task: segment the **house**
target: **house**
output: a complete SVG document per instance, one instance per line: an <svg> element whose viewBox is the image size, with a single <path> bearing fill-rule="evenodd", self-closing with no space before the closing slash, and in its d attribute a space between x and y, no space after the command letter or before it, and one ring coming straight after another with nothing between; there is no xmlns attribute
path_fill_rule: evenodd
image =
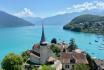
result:
<svg viewBox="0 0 104 70"><path fill-rule="evenodd" d="M54 68L56 69L54 70L61 70L62 69L62 65L61 61L55 58L51 57L49 57L47 61L53 63L51 66Z"/></svg>
<svg viewBox="0 0 104 70"><path fill-rule="evenodd" d="M98 68L97 70L104 70L104 60L94 59L96 60L94 60Z"/></svg>
<svg viewBox="0 0 104 70"><path fill-rule="evenodd" d="M75 64L88 64L87 57L86 59L86 54L81 52L81 53L76 52L72 51L74 52L61 52L60 58L59 59L61 62L63 66L63 69L67 70L71 70L74 63Z"/></svg>

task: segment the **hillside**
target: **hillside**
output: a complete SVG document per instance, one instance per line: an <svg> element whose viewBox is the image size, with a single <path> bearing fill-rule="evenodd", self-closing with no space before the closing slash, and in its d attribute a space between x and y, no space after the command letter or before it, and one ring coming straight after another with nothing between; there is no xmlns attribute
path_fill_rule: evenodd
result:
<svg viewBox="0 0 104 70"><path fill-rule="evenodd" d="M78 16L79 13L71 13L73 14L65 13L67 14L63 14L50 17L44 19L44 24L49 25L63 25L67 23L73 18L77 16Z"/></svg>
<svg viewBox="0 0 104 70"><path fill-rule="evenodd" d="M0 28L3 27L16 27L25 26L29 26L33 25L33 24L27 21L22 19L23 18L19 18L15 16L9 14L2 11L0 11Z"/></svg>
<svg viewBox="0 0 104 70"><path fill-rule="evenodd" d="M79 32L86 32L91 33L104 34L104 17L103 16L99 16L95 15L85 14L86 15L81 15L77 17L76 17L69 23L64 26L63 29L68 30Z"/></svg>
<svg viewBox="0 0 104 70"><path fill-rule="evenodd" d="M42 24L41 23L43 19L39 17L23 17L23 19L28 21L36 25Z"/></svg>
<svg viewBox="0 0 104 70"><path fill-rule="evenodd" d="M64 25L74 18L75 17L81 14L79 13L64 13L66 14L62 14L48 17L42 19L42 18L37 17L33 17L23 18L24 19L30 22L31 22L36 25L40 25L42 21L45 25Z"/></svg>
<svg viewBox="0 0 104 70"><path fill-rule="evenodd" d="M36 17L24 17L22 18L36 25L40 25L42 21L43 22L44 22L45 25L64 25L71 21L72 19L80 15L85 14L89 14L100 15L104 15L103 13L104 11L99 11L93 10L87 11L89 10L81 12L77 12L69 13L59 14L52 16L44 18Z"/></svg>

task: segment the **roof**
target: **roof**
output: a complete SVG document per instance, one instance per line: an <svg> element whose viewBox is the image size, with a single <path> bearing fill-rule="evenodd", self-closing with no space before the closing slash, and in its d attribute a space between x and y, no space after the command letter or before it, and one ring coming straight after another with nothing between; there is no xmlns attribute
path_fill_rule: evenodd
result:
<svg viewBox="0 0 104 70"><path fill-rule="evenodd" d="M31 53L29 54L38 58L40 58L40 57L33 53Z"/></svg>
<svg viewBox="0 0 104 70"><path fill-rule="evenodd" d="M75 53L74 56L76 60L76 63L80 64L78 63L88 64L88 62L85 54L83 53Z"/></svg>
<svg viewBox="0 0 104 70"><path fill-rule="evenodd" d="M44 29L44 25L42 23L42 33L41 38L40 45L47 45L46 39L45 38Z"/></svg>
<svg viewBox="0 0 104 70"><path fill-rule="evenodd" d="M37 49L35 48L39 49L40 47L40 45L39 44L35 44L34 46L33 44L33 49Z"/></svg>
<svg viewBox="0 0 104 70"><path fill-rule="evenodd" d="M33 51L31 51L31 53L39 57L40 57L40 53Z"/></svg>
<svg viewBox="0 0 104 70"><path fill-rule="evenodd" d="M84 53L80 53L70 52L65 53L67 52L63 52L60 57L61 62L64 63L70 63L70 60L73 59L74 59L76 64L77 63L80 64L78 63L88 64L88 62L86 58L86 55Z"/></svg>
<svg viewBox="0 0 104 70"><path fill-rule="evenodd" d="M104 60L95 59L96 64L102 68L103 70L104 68Z"/></svg>
<svg viewBox="0 0 104 70"><path fill-rule="evenodd" d="M69 53L62 53L60 57L61 58L59 58L62 63L71 63L69 62L68 62L70 58L71 60L71 54Z"/></svg>

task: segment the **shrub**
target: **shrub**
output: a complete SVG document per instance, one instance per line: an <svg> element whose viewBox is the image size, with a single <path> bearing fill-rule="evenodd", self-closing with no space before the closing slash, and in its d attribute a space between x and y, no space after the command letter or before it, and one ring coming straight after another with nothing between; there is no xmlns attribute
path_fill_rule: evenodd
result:
<svg viewBox="0 0 104 70"><path fill-rule="evenodd" d="M48 65L42 65L42 69L40 70L55 70L55 68Z"/></svg>
<svg viewBox="0 0 104 70"><path fill-rule="evenodd" d="M90 70L90 69L89 65L83 64L74 64L74 65L72 70Z"/></svg>
<svg viewBox="0 0 104 70"><path fill-rule="evenodd" d="M1 64L1 67L5 70L23 70L23 66L22 68L23 64L23 60L22 57L13 53L10 53L6 56L5 56Z"/></svg>
<svg viewBox="0 0 104 70"><path fill-rule="evenodd" d="M26 51L24 51L21 56L22 56L24 62L26 62L30 55L29 56L28 50Z"/></svg>

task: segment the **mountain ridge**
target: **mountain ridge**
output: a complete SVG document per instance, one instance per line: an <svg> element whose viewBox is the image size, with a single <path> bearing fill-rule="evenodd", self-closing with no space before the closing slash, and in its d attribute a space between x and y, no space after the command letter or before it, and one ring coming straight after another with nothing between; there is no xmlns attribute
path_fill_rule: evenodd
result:
<svg viewBox="0 0 104 70"><path fill-rule="evenodd" d="M99 15L101 15L99 16L104 15L102 12L104 11L89 10L91 11L86 10L86 11L81 12L77 12L69 13L59 14L52 16L44 18L38 17L32 17L34 18L31 17L27 19L25 17L24 19L29 21L35 24L36 25L41 25L39 24L44 23L46 25L64 25L71 21L72 19L80 15L87 14Z"/></svg>
<svg viewBox="0 0 104 70"><path fill-rule="evenodd" d="M17 17L7 13L3 11L0 11L0 28L5 27L15 27L28 26L32 26L33 24L28 21L24 20L25 19L19 18Z"/></svg>

